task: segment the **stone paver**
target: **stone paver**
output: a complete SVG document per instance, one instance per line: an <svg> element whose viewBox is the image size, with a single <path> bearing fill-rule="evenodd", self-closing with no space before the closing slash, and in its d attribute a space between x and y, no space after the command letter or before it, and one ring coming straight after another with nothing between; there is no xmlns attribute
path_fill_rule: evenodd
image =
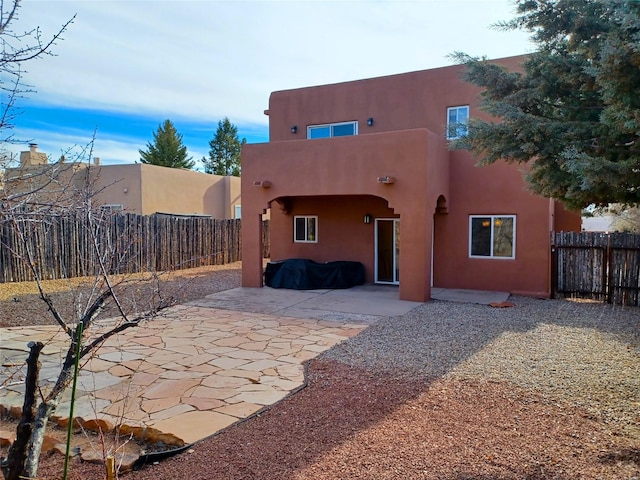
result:
<svg viewBox="0 0 640 480"><path fill-rule="evenodd" d="M172 434L188 443L202 439L282 399L304 382L304 361L363 330L367 325L343 319L335 322L220 309L214 308L215 301L194 305L183 305L172 308L161 317L135 328L127 330L103 344L90 359L85 359L76 396L75 412L81 412L84 418L92 417L111 420L114 424L151 427ZM41 359L44 391L52 387L69 340L56 326L0 328L0 385L5 386L0 392L0 403L7 407L21 406L28 342L38 340L47 344ZM56 413L68 415L70 395L66 395ZM94 336L113 325L108 322L99 323L89 334Z"/></svg>

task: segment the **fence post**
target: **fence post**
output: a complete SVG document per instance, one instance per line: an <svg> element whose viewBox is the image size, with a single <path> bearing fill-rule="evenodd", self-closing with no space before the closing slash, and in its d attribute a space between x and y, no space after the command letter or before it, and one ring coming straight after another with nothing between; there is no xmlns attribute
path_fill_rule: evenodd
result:
<svg viewBox="0 0 640 480"><path fill-rule="evenodd" d="M611 248L611 234L607 232L607 243L603 263L604 270L603 275L607 290L606 299L607 303L611 304L613 303L614 283L612 263Z"/></svg>
<svg viewBox="0 0 640 480"><path fill-rule="evenodd" d="M558 258L556 244L556 235L554 230L550 234L551 262L550 271L551 279L550 298L552 299L556 298L556 292L558 284L558 273L557 262Z"/></svg>

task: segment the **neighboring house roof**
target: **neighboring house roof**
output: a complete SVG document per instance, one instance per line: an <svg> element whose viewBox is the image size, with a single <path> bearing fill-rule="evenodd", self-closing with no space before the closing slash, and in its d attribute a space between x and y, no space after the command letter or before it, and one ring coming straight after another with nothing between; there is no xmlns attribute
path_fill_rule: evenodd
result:
<svg viewBox="0 0 640 480"><path fill-rule="evenodd" d="M52 199L59 205L68 205L74 192L84 191L88 188L95 192L93 199L95 204L109 207L129 213L149 215L159 212L176 215L204 215L216 218L236 218L235 207L240 207L240 178L208 174L202 172L144 164L100 165L99 158L92 163L74 162L49 162L47 155L37 150L37 145L31 143L30 150L21 153L21 163L19 167L6 169L6 190L21 193L32 192L40 196Z"/></svg>

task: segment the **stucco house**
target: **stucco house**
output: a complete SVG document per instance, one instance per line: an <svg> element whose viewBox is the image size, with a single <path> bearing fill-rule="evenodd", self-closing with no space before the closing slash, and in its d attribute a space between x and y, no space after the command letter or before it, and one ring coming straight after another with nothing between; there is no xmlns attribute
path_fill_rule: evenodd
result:
<svg viewBox="0 0 640 480"><path fill-rule="evenodd" d="M57 201L63 200L65 191L72 189L83 190L89 185L95 193L94 202L108 209L143 215L161 213L175 215L204 215L219 219L240 218L241 198L239 177L212 175L190 170L171 168L146 164L101 165L97 157L92 163L74 162L50 163L46 153L38 151L37 144L31 144L29 150L21 152L19 167L6 169L3 182L7 193L36 191L41 198L48 197Z"/></svg>
<svg viewBox="0 0 640 480"><path fill-rule="evenodd" d="M580 212L568 212L557 202L528 192L520 166L503 162L481 167L468 151L449 150L449 140L464 134L468 117L485 115L479 108L480 90L462 79L465 66L459 65L395 75L271 93L268 107L270 142L245 146L242 155L243 229L243 287L263 286L263 265L261 255L261 216L270 211L271 259L305 258L320 262L341 260L358 261L365 266L367 283L398 284L400 300L429 301L432 287L506 291L518 294L547 297L550 292L550 231L580 230ZM522 56L494 60L509 69L517 69Z"/></svg>

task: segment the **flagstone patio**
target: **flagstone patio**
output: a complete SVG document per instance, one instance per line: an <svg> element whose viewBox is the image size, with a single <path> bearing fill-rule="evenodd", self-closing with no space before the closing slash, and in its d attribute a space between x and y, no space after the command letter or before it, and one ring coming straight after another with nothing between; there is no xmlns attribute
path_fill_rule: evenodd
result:
<svg viewBox="0 0 640 480"><path fill-rule="evenodd" d="M367 324L295 318L214 308L205 306L186 305L173 307L162 316L135 328L129 329L105 342L92 357L83 359L83 367L79 376L74 416L86 418L104 418L116 424L152 427L162 432L172 434L188 443L202 439L280 400L304 383L303 362L366 328ZM46 344L41 357L41 378L49 388L56 379L69 341L57 326L0 328L0 385L4 386L1 391L0 403L7 407L23 405L25 362L29 341L41 341ZM62 416L69 416L70 391L56 412ZM110 327L109 322L101 322L89 333L93 335Z"/></svg>

